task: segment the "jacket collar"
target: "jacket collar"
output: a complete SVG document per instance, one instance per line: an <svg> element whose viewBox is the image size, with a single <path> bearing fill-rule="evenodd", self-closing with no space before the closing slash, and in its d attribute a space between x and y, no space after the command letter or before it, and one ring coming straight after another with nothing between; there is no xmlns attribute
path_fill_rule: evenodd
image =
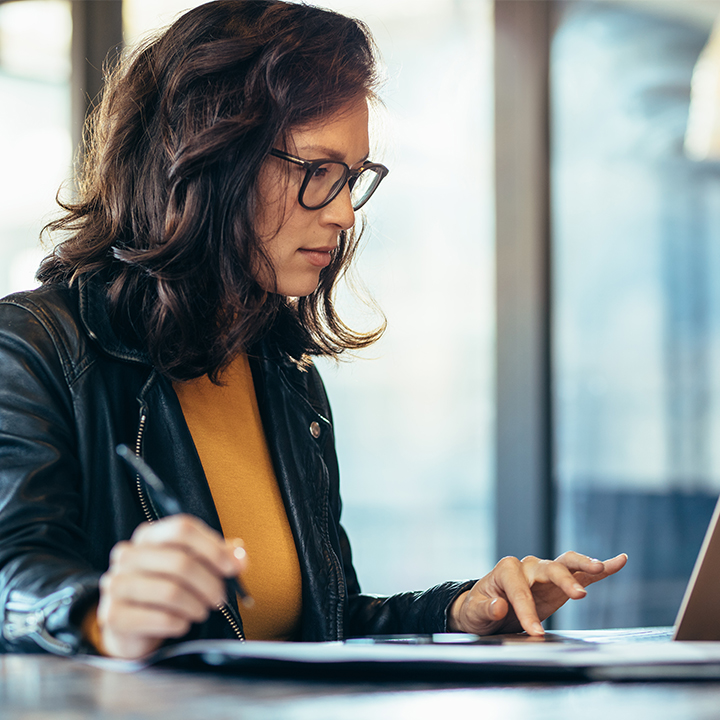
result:
<svg viewBox="0 0 720 720"><path fill-rule="evenodd" d="M138 340L137 345L130 345L116 333L109 316L106 291L108 284L100 274L89 276L82 276L78 281L80 319L86 332L101 348L105 353L117 359L152 366L152 361L149 354ZM296 369L296 365L280 350L275 341L267 337L258 341L248 352L249 356L260 362L269 363L291 370Z"/></svg>
<svg viewBox="0 0 720 720"><path fill-rule="evenodd" d="M100 345L104 352L118 359L148 365L152 364L148 353L140 347L134 347L129 345L118 336L112 326L108 312L106 291L107 283L102 281L101 276L96 275L88 277L84 276L79 279L79 309L81 321L86 332Z"/></svg>

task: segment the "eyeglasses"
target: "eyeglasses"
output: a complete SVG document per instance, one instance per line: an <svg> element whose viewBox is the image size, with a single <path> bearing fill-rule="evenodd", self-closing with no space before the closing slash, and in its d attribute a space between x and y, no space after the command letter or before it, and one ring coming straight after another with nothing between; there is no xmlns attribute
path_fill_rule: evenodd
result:
<svg viewBox="0 0 720 720"><path fill-rule="evenodd" d="M347 182L349 186L353 210L358 210L365 204L375 191L382 180L390 172L383 164L366 162L353 171L343 162L331 159L305 160L273 148L269 153L276 157L305 168L305 175L298 194L299 205L309 210L316 210L326 206L341 192Z"/></svg>

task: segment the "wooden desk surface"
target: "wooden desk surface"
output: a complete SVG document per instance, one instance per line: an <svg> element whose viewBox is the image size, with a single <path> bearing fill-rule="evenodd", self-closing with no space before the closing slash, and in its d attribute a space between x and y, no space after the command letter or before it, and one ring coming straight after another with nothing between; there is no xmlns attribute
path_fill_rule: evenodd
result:
<svg viewBox="0 0 720 720"><path fill-rule="evenodd" d="M720 715L720 683L623 683L479 685L466 686L402 683L334 683L252 678L152 668L135 674L123 674L78 663L72 660L43 655L0 655L0 719L5 720L85 720L100 718L139 720L147 718L166 718L174 720L378 720L430 719L449 720L457 718L571 720L717 719Z"/></svg>

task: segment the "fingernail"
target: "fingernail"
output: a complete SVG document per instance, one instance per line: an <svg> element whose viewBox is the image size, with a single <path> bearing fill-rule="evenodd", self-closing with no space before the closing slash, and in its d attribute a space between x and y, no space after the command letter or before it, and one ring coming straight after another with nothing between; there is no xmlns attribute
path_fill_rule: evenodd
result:
<svg viewBox="0 0 720 720"><path fill-rule="evenodd" d="M247 555L246 550L242 547L235 547L233 551L233 556L239 560L245 559L246 555Z"/></svg>
<svg viewBox="0 0 720 720"><path fill-rule="evenodd" d="M588 594L586 588L579 584L574 584L574 588L576 592L580 592L584 594Z"/></svg>
<svg viewBox="0 0 720 720"><path fill-rule="evenodd" d="M596 558L592 558L590 561L593 563L598 563L602 562L600 560Z"/></svg>
<svg viewBox="0 0 720 720"><path fill-rule="evenodd" d="M534 633L540 634L544 634L544 629L542 625L538 622L537 622L532 625L532 629Z"/></svg>

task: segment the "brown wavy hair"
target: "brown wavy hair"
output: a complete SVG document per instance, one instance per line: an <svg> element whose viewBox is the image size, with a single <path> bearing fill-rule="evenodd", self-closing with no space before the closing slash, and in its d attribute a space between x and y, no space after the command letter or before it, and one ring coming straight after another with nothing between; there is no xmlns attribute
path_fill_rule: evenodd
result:
<svg viewBox="0 0 720 720"><path fill-rule="evenodd" d="M146 347L155 366L173 381L209 374L214 381L235 355L270 333L285 356L303 365L310 355L333 356L367 346L379 337L385 326L366 333L355 332L340 319L333 304L335 286L351 262L360 233L343 231L330 265L321 272L318 288L306 298L288 298L263 291L251 270L269 263L255 230L259 171L273 145L286 139L293 128L318 122L361 97L374 99L378 68L371 34L361 22L330 11L278 0L215 0L187 12L159 36L146 42L109 73L101 102L86 125L85 152L76 202L60 202L65 214L45 229L70 233L43 262L37 276L42 283L73 282L98 273L106 284L108 305L114 324Z"/></svg>

